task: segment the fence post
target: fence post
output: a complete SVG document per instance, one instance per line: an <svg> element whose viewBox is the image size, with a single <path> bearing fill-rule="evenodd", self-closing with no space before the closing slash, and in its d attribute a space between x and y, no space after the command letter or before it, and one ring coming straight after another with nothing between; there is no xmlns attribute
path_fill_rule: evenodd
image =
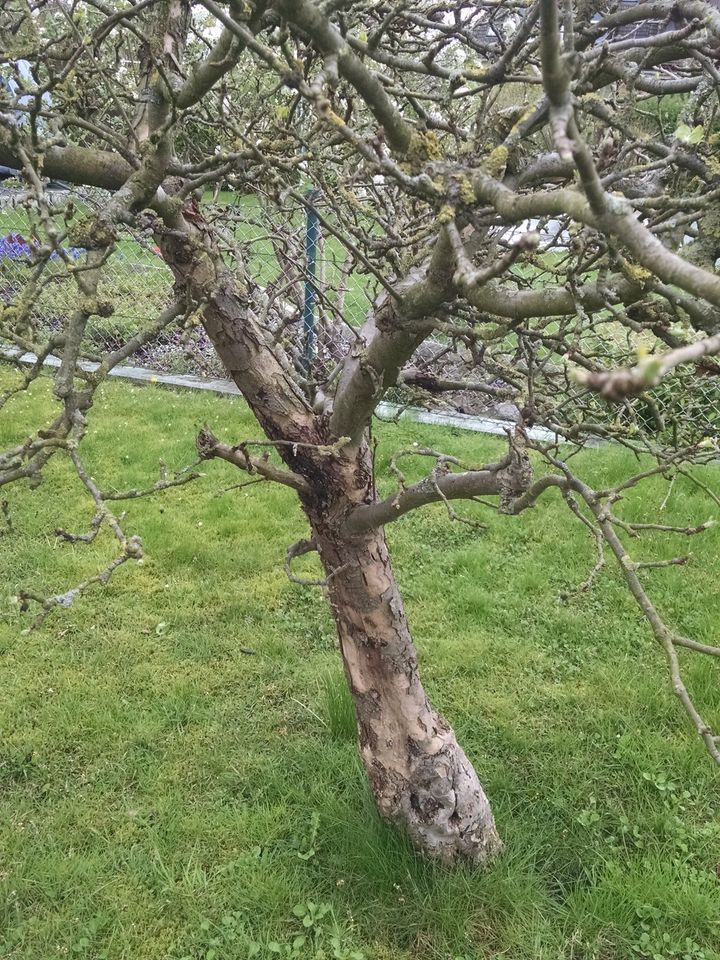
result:
<svg viewBox="0 0 720 960"><path fill-rule="evenodd" d="M316 354L315 313L317 249L319 234L319 220L313 203L319 192L311 188L307 192L305 245L306 275L304 290L303 319L303 356L306 373L310 373Z"/></svg>

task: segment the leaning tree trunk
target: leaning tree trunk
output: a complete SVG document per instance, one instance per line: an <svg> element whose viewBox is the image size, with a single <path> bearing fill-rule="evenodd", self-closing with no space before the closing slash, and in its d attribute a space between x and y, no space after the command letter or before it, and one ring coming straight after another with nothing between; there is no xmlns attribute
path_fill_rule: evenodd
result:
<svg viewBox="0 0 720 960"><path fill-rule="evenodd" d="M203 325L269 439L281 442L277 451L303 485L300 498L313 530L313 538L328 576L328 594L338 630L346 674L354 702L362 755L381 814L405 825L417 849L446 862L467 859L484 864L502 849L490 807L476 774L446 721L430 706L419 678L416 653L390 563L383 529L352 535L345 522L354 508L373 499L373 468L367 443L350 444L339 453L331 453L334 440L326 417L316 417L284 366L277 359L249 309L246 291L222 264L210 229L189 200L182 219L174 207L166 210L166 220L175 230L158 234L158 241L176 278L203 305Z"/></svg>
<svg viewBox="0 0 720 960"><path fill-rule="evenodd" d="M405 826L416 848L447 863L469 859L480 864L490 861L502 848L489 804L477 776L448 723L431 706L419 678L417 657L391 565L383 529L355 536L341 536L329 529L326 517L312 518L316 545L328 576L328 593L339 636L344 665L355 708L362 756L381 815Z"/></svg>

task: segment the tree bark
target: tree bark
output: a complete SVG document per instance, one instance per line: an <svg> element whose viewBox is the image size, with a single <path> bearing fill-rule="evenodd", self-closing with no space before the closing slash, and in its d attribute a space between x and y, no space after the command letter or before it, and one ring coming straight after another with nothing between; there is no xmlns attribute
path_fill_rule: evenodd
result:
<svg viewBox="0 0 720 960"><path fill-rule="evenodd" d="M328 597L337 627L345 671L355 707L361 754L381 815L404 826L417 849L446 863L468 860L480 865L490 862L502 848L488 800L477 776L448 723L429 703L419 677L417 656L392 568L383 529L352 536L333 533L325 516L311 517L315 542L328 577Z"/></svg>

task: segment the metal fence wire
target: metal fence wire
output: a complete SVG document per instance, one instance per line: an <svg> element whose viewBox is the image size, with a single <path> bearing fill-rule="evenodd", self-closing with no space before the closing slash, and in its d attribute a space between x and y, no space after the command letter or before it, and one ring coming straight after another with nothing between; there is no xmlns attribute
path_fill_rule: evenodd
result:
<svg viewBox="0 0 720 960"><path fill-rule="evenodd" d="M282 222L272 220L253 198L222 192L209 207L209 216L216 222L224 253L230 263L241 261L245 275L253 282L256 309L275 313L275 336L283 339L301 365L313 360L328 371L346 354L377 293L374 278L359 271L343 245L332 236L325 236L313 207L324 202L315 195L308 195L308 206L291 208ZM152 325L173 294L173 278L151 236L123 227L111 259L104 267L97 298L113 305L110 315L91 318L86 334L88 359L99 358L122 345L136 333ZM680 369L647 395L615 405L590 400L593 416L600 423L663 435L670 442L720 437L720 378L713 362L709 366ZM21 297L33 272L38 241L33 225L38 219L32 200L16 181L0 183L0 304L11 304ZM229 376L199 323L187 322L167 329L126 361L156 372L224 379ZM62 329L81 296L64 259L55 253L45 266L31 309L31 323L36 343ZM107 202L107 194L97 189L71 190L50 191L56 218L86 216ZM503 415L491 398L477 393L458 391L442 401L432 397L432 402L465 413ZM421 347L419 360L426 367L435 355L444 355L442 376L468 375L442 337ZM68 241L64 247L68 264L80 259L84 252ZM563 417L572 426L572 404L566 405ZM390 399L403 400L402 391L395 391Z"/></svg>
<svg viewBox="0 0 720 960"><path fill-rule="evenodd" d="M299 349L335 362L345 353L346 339L337 329L340 316L347 332L362 322L375 291L367 277L350 276L344 250L332 237L329 243L320 231L317 218L303 209L292 210L281 230L268 221L256 203L225 193L209 209L209 216L217 221L228 262L241 261L244 273L253 283L259 310L282 304L283 329L277 335L301 341ZM151 325L172 296L173 278L151 236L122 227L113 255L103 268L97 299L112 305L111 316L91 318L87 332L88 349L100 355L117 348L135 333ZM34 231L31 201L19 187L0 185L0 302L8 304L18 297L31 276L39 239ZM228 376L206 335L197 324L167 329L127 362L161 372L218 378ZM37 340L60 330L81 297L63 258L54 253L44 269L41 287L34 300L30 317ZM72 209L76 220L105 204L108 195L99 190L72 191L61 189L50 192L59 219ZM70 261L79 260L85 251L72 246L72 229L63 249Z"/></svg>

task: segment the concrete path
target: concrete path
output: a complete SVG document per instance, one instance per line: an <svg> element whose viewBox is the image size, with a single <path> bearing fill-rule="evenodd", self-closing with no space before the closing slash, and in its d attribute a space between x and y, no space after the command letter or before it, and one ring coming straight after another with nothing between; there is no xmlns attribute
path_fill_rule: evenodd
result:
<svg viewBox="0 0 720 960"><path fill-rule="evenodd" d="M382 401L375 410L380 419L404 419L430 425L459 428L463 430L503 436L515 426L512 420L493 417L425 410L417 407L409 407ZM204 378L199 376L161 373L144 368L126 365L121 365L110 371L110 376L143 383L181 389L203 390L222 395L241 396L240 391L232 380ZM545 442L557 440L556 435L543 427L533 427L527 432L532 439ZM17 359L17 351L5 348L0 351L0 358ZM29 365L36 361L37 357L29 352L20 356L20 361ZM50 355L43 364L50 367L58 367L61 359ZM82 369L91 372L98 368L98 364L82 360Z"/></svg>

